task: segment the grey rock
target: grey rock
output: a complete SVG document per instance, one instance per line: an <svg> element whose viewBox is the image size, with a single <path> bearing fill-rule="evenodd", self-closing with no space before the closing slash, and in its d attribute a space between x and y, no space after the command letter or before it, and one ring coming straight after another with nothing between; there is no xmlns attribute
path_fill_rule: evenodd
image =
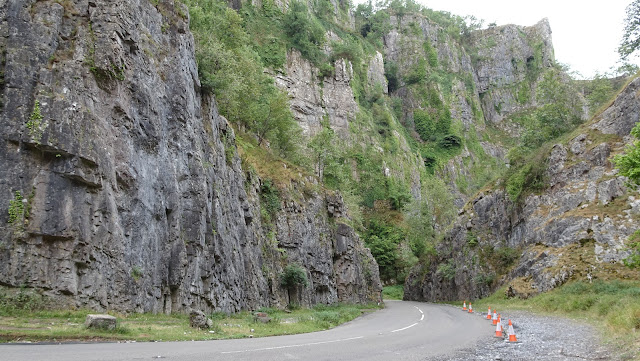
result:
<svg viewBox="0 0 640 361"><path fill-rule="evenodd" d="M640 79L635 79L618 95L613 104L602 113L591 127L592 129L596 129L605 134L615 134L621 137L627 136L636 123L640 120L640 102L637 98L637 93L640 86Z"/></svg>
<svg viewBox="0 0 640 361"><path fill-rule="evenodd" d="M191 310L189 315L190 325L192 328L207 329L212 328L213 324L212 320L206 317L206 316L202 311L198 310Z"/></svg>
<svg viewBox="0 0 640 361"><path fill-rule="evenodd" d="M282 206L269 225L261 218L261 178L244 171L236 151L234 129L218 112L215 98L201 93L194 48L185 9L175 10L173 1L163 1L156 7L146 0L71 1L68 8L54 2L38 2L26 7L22 2L8 2L0 7L2 46L6 50L5 83L2 93L0 155L0 204L9 204L18 190L24 197L29 211L20 222L8 224L8 212L0 212L0 283L11 286L27 285L41 290L58 305L127 312L185 312L189 309L230 312L287 304L287 292L277 283L285 259L302 264L309 272L310 286L301 291L302 304L376 301L381 288L376 262L354 232L339 236L351 247L335 250L336 231L332 228L333 220L347 219L341 199L305 191L305 184L314 180L302 179L283 188ZM349 92L350 66L343 61L339 74L329 82ZM28 131L26 124L38 101L43 120L38 135Z"/></svg>
<svg viewBox="0 0 640 361"><path fill-rule="evenodd" d="M110 315L102 314L88 314L86 317L85 324L84 324L86 328L90 328L110 330L114 330L116 327L117 321L116 317Z"/></svg>
<svg viewBox="0 0 640 361"><path fill-rule="evenodd" d="M376 51L375 56L370 60L367 72L368 81L371 88L374 88L379 85L382 89L383 93L388 94L388 82L385 76L384 66L384 62L383 57L381 53Z"/></svg>
<svg viewBox="0 0 640 361"><path fill-rule="evenodd" d="M586 145L587 135L585 134L580 134L572 140L570 144L570 148L571 152L577 155L579 155L583 153L586 149Z"/></svg>
<svg viewBox="0 0 640 361"><path fill-rule="evenodd" d="M604 205L608 204L612 200L626 193L625 181L625 177L620 177L608 180L598 183L598 198L600 202Z"/></svg>

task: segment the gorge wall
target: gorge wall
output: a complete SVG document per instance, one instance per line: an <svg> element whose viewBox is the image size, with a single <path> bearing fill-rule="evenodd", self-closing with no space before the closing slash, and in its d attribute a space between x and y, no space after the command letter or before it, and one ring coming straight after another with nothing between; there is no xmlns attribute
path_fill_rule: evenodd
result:
<svg viewBox="0 0 640 361"><path fill-rule="evenodd" d="M414 269L405 283L405 298L412 300L454 300L479 298L489 295L498 286L507 285L507 297L519 296L525 298L538 293L550 290L571 280L591 281L597 279L634 279L634 273L622 265L622 260L629 255L625 243L630 234L636 230L640 214L640 201L637 189L627 187L627 178L618 175L610 160L633 141L629 133L640 117L640 103L638 99L640 80L635 78L620 94L608 109L570 134L567 139L539 152L545 175L544 190L529 195L515 203L499 184L482 191L463 208L453 228L438 249L438 256Z"/></svg>
<svg viewBox="0 0 640 361"><path fill-rule="evenodd" d="M4 1L0 9L3 80L0 149L0 203L7 210L0 212L0 285L35 287L59 304L100 310L172 312L193 308L230 312L267 306L281 307L287 304L287 292L279 284L279 275L287 264L298 263L305 268L310 283L299 295L302 304L377 301L381 289L376 262L350 226L341 197L320 187L314 179L292 172L282 186L287 190L269 216L264 213L265 192L272 191L255 173L243 168L235 147L234 130L217 111L215 99L201 93L187 8L172 1L160 1L154 6L147 0L121 1L76 0L72 1Z"/></svg>

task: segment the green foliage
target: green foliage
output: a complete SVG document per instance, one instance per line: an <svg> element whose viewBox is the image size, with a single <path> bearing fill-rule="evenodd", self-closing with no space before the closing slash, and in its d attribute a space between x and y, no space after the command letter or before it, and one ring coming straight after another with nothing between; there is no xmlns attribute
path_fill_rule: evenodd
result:
<svg viewBox="0 0 640 361"><path fill-rule="evenodd" d="M13 224L21 224L24 218L25 214L25 209L23 201L24 199L20 191L16 191L15 194L14 199L10 201L8 209L8 213L9 217L8 219L8 223Z"/></svg>
<svg viewBox="0 0 640 361"><path fill-rule="evenodd" d="M437 68L439 64L438 65L438 60L437 53L431 44L429 40L426 40L423 45L424 50L425 52L427 60L428 58L428 63L431 68Z"/></svg>
<svg viewBox="0 0 640 361"><path fill-rule="evenodd" d="M249 2L244 4L243 11L244 24L246 31L249 35L253 45L260 57L264 66L274 69L279 69L283 67L286 59L286 53L287 47L283 29L281 23L284 15L274 2L274 0L263 0L261 8L256 8Z"/></svg>
<svg viewBox="0 0 640 361"><path fill-rule="evenodd" d="M283 21L284 31L290 46L300 51L303 56L314 64L318 65L326 61L326 57L322 50L322 46L325 42L325 31L322 25L316 18L311 16L306 5L300 1L292 1L289 5L289 10L285 16Z"/></svg>
<svg viewBox="0 0 640 361"><path fill-rule="evenodd" d="M416 84L422 82L426 79L427 75L427 61L423 58L419 58L417 62L412 65L404 79L404 82L408 85Z"/></svg>
<svg viewBox="0 0 640 361"><path fill-rule="evenodd" d="M624 28L622 41L618 49L619 54L623 60L627 59L632 54L640 47L640 0L634 0L626 7L626 16L624 22Z"/></svg>
<svg viewBox="0 0 640 361"><path fill-rule="evenodd" d="M456 268L455 263L453 259L451 259L446 262L442 263L439 264L436 271L436 274L440 275L442 278L448 281L453 281L455 277L456 272Z"/></svg>
<svg viewBox="0 0 640 361"><path fill-rule="evenodd" d="M640 230L636 230L629 238L628 242L628 249L631 253L627 258L623 260L625 265L630 268L640 268Z"/></svg>
<svg viewBox="0 0 640 361"><path fill-rule="evenodd" d="M379 266L381 279L389 281L393 280L401 283L405 280L401 277L404 270L399 264L400 258L399 247L405 237L403 230L396 226L390 223L376 219L370 219L367 225L367 229L363 237L367 246L371 251Z"/></svg>
<svg viewBox="0 0 640 361"><path fill-rule="evenodd" d="M495 254L497 257L497 266L500 268L505 269L511 266L520 256L520 252L516 249L504 246L506 247L501 247L495 250Z"/></svg>
<svg viewBox="0 0 640 361"><path fill-rule="evenodd" d="M294 289L298 287L308 287L308 281L305 269L301 265L297 264L289 264L284 268L283 272L280 276L280 285L284 288L289 289Z"/></svg>
<svg viewBox="0 0 640 361"><path fill-rule="evenodd" d="M262 183L260 190L261 208L264 220L267 222L271 222L275 217L277 213L281 208L280 194L279 191L270 179L265 179Z"/></svg>
<svg viewBox="0 0 640 361"><path fill-rule="evenodd" d="M563 75L562 69L555 67L546 71L538 84L536 92L536 98L539 104L533 111L523 114L517 121L524 125L525 131L522 141L523 146L533 149L538 147L544 143L565 133L582 123L582 104L573 83Z"/></svg>
<svg viewBox="0 0 640 361"><path fill-rule="evenodd" d="M382 49L382 39L383 35L387 34L391 28L391 25L389 21L390 17L387 11L374 11L371 0L367 3L363 4L358 4L354 13L356 25L356 28L363 37L379 49Z"/></svg>
<svg viewBox="0 0 640 361"><path fill-rule="evenodd" d="M130 274L133 279L137 282L143 275L143 273L142 269L138 266L133 266L135 267L132 267Z"/></svg>
<svg viewBox="0 0 640 361"><path fill-rule="evenodd" d="M330 126L327 119L322 122L322 130L312 138L308 145L310 152L309 157L312 161L315 169L316 175L321 179L333 186L337 188L343 179L340 166L341 152L339 146L339 140Z"/></svg>
<svg viewBox="0 0 640 361"><path fill-rule="evenodd" d="M600 74L596 74L594 78L586 84L585 91L586 98L589 108L589 113L591 117L597 112L601 106L611 100L615 93L611 80Z"/></svg>
<svg viewBox="0 0 640 361"><path fill-rule="evenodd" d="M382 291L383 299L388 300L402 300L403 298L404 292L403 285L393 285L391 286L384 286Z"/></svg>
<svg viewBox="0 0 640 361"><path fill-rule="evenodd" d="M433 221L433 215L429 199L423 198L421 199L413 199L410 203L405 206L404 213L405 222L407 226L406 237L409 244L414 255L419 258L428 253L433 253L435 249L435 233Z"/></svg>
<svg viewBox="0 0 640 361"><path fill-rule="evenodd" d="M385 59L384 62L385 77L387 78L388 84L388 89L389 93L393 92L397 89L399 85L398 72L398 64L391 60ZM399 97L395 99L400 99Z"/></svg>
<svg viewBox="0 0 640 361"><path fill-rule="evenodd" d="M632 144L626 147L625 153L616 155L613 159L614 164L619 170L621 175L627 177L632 184L636 186L640 185L640 123L637 123L632 130L631 133L635 138Z"/></svg>
<svg viewBox="0 0 640 361"><path fill-rule="evenodd" d="M473 232L469 231L467 233L467 245L472 248L474 248L478 245L478 241L477 237Z"/></svg>
<svg viewBox="0 0 640 361"><path fill-rule="evenodd" d="M294 160L297 150L296 140L299 129L290 112L287 95L275 86L272 78L263 71L264 65L278 66L283 63L284 45L275 38L252 38L244 27L246 22L236 11L228 7L226 2L221 0L184 0L190 9L191 19L190 27L196 40L196 58L203 91L215 93L221 113L233 123L241 125L257 136L261 144L268 139L272 148L278 151L281 156ZM273 11L269 12L269 4L265 3L265 10L261 13L254 9L248 9L245 13L248 19L259 19L249 30L253 32L276 27L278 18ZM264 60L258 53L265 54ZM263 49L273 44L273 48Z"/></svg>
<svg viewBox="0 0 640 361"><path fill-rule="evenodd" d="M19 311L25 311L32 312L41 309L45 306L45 301L42 296L34 291L23 286L19 288L18 292L12 292L8 289L4 288L0 289L0 316L10 316L21 313Z"/></svg>
<svg viewBox="0 0 640 361"><path fill-rule="evenodd" d="M26 128L28 129L30 137L36 141L39 144L43 135L43 117L41 113L40 104L37 99L34 104L33 110L29 117L29 119L26 124Z"/></svg>

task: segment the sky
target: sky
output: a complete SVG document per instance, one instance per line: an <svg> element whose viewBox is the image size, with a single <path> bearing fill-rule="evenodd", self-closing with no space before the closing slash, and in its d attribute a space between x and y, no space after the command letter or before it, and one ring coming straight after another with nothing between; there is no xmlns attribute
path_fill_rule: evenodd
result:
<svg viewBox="0 0 640 361"><path fill-rule="evenodd" d="M431 9L445 11L461 16L473 15L477 18L485 20L485 25L494 22L498 25L513 24L530 26L547 17L551 27L556 60L561 63L565 64L585 78L591 78L598 72L602 74L617 66L619 58L617 49L622 37L625 8L633 0L608 0L604 1L584 0L536 0L530 1L508 0L416 0L421 4ZM640 65L640 61L636 58L630 62Z"/></svg>

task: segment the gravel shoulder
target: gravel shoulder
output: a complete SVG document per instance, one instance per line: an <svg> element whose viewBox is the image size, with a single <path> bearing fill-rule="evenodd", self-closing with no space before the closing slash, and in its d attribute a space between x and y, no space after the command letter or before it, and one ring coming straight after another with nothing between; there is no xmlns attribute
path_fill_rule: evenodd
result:
<svg viewBox="0 0 640 361"><path fill-rule="evenodd" d="M523 311L507 311L502 313L502 324L504 328L504 338L495 337L495 328L489 320L487 320L487 337L478 342L475 348L461 351L435 360L440 361L486 360L534 360L538 361L565 360L619 360L623 359L603 343L596 329L590 325L569 319L552 316L539 315ZM514 343L508 341L507 329L508 319L511 319L518 342ZM477 313L471 317L486 317L486 313Z"/></svg>

